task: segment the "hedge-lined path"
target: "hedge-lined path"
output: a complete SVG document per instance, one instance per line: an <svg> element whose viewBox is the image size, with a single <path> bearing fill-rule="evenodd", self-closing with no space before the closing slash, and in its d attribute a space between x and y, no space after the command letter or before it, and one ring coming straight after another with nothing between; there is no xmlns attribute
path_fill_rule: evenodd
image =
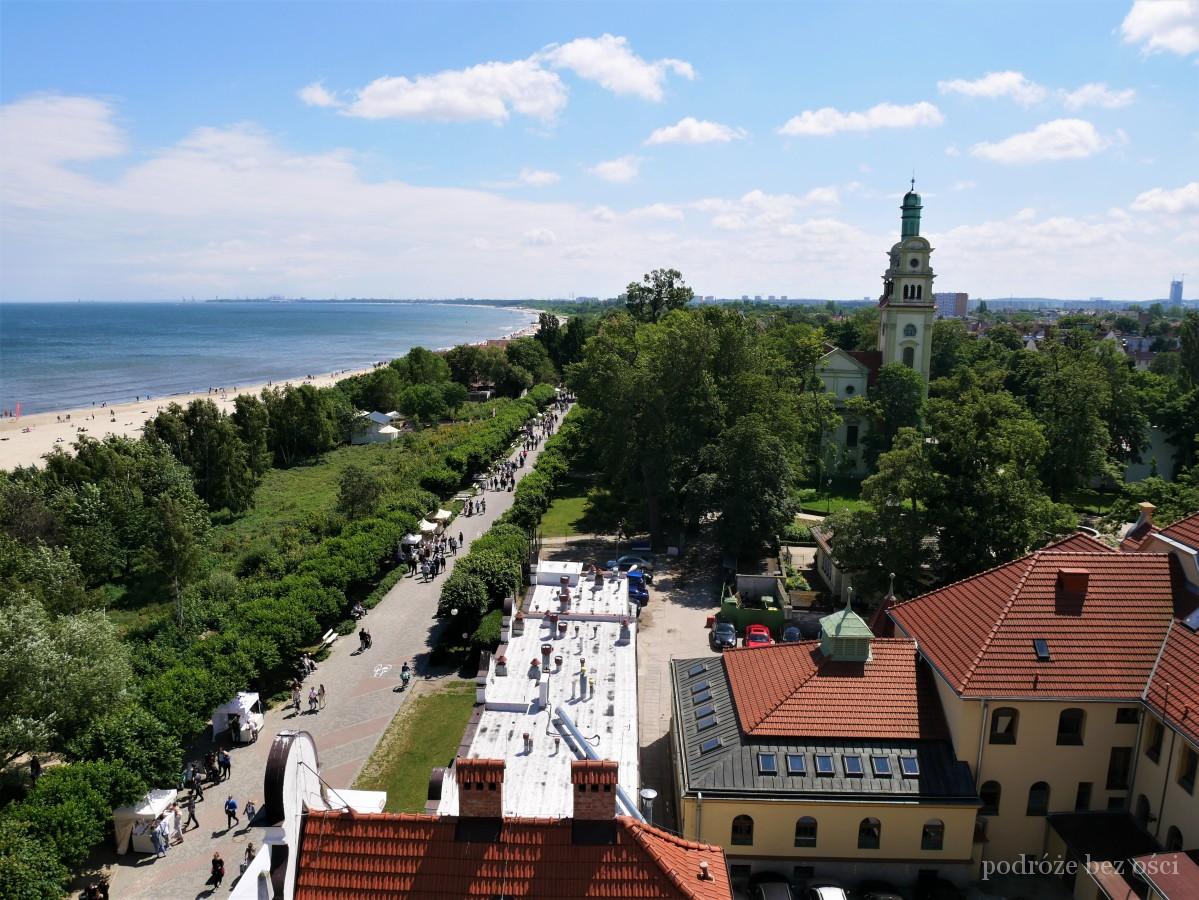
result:
<svg viewBox="0 0 1199 900"><path fill-rule="evenodd" d="M205 787L204 801L195 805L200 826L185 833L184 843L175 845L163 859L135 854L115 858L109 847L105 856L113 898L192 898L227 895L233 887L249 840L260 847L261 829L246 829L244 817L232 831L227 831L223 804L231 793L242 811L248 799L261 808L266 758L274 736L282 730L301 729L313 734L321 763L322 778L334 788L350 786L409 693L395 691L403 661L417 662L418 672L424 672L423 661L441 624L434 619L441 586L454 567L457 557L449 556L445 573L426 583L415 577L403 577L362 621L374 639L372 649L359 654L357 633L338 639L329 655L305 681L301 715L277 707L267 712L264 727L257 743L232 750L232 776L224 783ZM514 492L486 491L486 514L456 518L449 527L451 534L463 533L468 546L513 504ZM215 892L208 882L211 857L218 850L226 862L226 880ZM307 687L324 683L327 692L326 707L314 715L307 712ZM517 472L521 478L531 470L545 445L544 439Z"/></svg>

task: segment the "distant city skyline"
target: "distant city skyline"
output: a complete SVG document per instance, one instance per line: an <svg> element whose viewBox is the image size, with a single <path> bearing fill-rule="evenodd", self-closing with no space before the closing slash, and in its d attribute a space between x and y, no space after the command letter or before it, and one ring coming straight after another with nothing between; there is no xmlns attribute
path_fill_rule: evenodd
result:
<svg viewBox="0 0 1199 900"><path fill-rule="evenodd" d="M981 297L1166 298L1171 280L1199 269L1199 128L1194 89L1199 50L1199 0L1099 0L1093 3L998 4L916 3L898 20L890 4L710 4L682 16L678 4L146 4L5 2L0 48L0 300L135 300L227 296L551 298L579 294L612 296L650 267L675 266L704 297L878 297L888 247L899 232L899 200L914 172L939 288Z"/></svg>

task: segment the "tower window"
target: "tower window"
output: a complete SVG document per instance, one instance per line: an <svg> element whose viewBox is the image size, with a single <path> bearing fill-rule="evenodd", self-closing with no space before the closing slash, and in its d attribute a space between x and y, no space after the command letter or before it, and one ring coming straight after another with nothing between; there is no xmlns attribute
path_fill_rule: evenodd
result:
<svg viewBox="0 0 1199 900"><path fill-rule="evenodd" d="M914 348L909 346L910 347L904 347L902 353L902 363L910 368L914 368Z"/></svg>
<svg viewBox="0 0 1199 900"><path fill-rule="evenodd" d="M915 285L915 295L916 299L922 298L922 285Z"/></svg>
<svg viewBox="0 0 1199 900"><path fill-rule="evenodd" d="M904 337L915 337L917 333L917 328L915 324L909 323L904 326L903 333Z"/></svg>
<svg viewBox="0 0 1199 900"><path fill-rule="evenodd" d="M850 448L857 447L859 442L859 425L848 425L846 429L846 446Z"/></svg>
<svg viewBox="0 0 1199 900"><path fill-rule="evenodd" d="M903 299L909 299L910 289L910 285L905 284L903 287Z"/></svg>

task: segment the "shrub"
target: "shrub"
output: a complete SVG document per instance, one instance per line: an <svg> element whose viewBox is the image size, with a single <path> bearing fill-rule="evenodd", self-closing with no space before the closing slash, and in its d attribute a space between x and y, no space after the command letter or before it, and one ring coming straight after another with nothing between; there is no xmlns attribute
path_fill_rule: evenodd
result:
<svg viewBox="0 0 1199 900"><path fill-rule="evenodd" d="M798 543L808 543L813 540L810 526L804 523L795 522L788 525L783 529L782 537L785 542Z"/></svg>
<svg viewBox="0 0 1199 900"><path fill-rule="evenodd" d="M338 635L344 636L350 634L356 630L358 626L355 620L351 618L341 621L334 629Z"/></svg>
<svg viewBox="0 0 1199 900"><path fill-rule="evenodd" d="M77 758L103 759L120 765L150 787L170 787L176 783L181 771L183 755L182 748L168 727L146 710L135 704L129 704L118 708L96 721L81 735L69 744L69 752Z"/></svg>
<svg viewBox="0 0 1199 900"><path fill-rule="evenodd" d="M419 477L419 483L422 488L441 497L449 496L458 489L462 482L462 474L446 465L428 467Z"/></svg>
<svg viewBox="0 0 1199 900"><path fill-rule="evenodd" d="M519 561L515 561L494 550L477 550L472 548L471 552L456 565L454 574L461 572L478 579L486 588L488 606L494 606L502 603L504 598L515 594L519 590L521 583L521 570Z"/></svg>
<svg viewBox="0 0 1199 900"><path fill-rule="evenodd" d="M408 570L407 564L400 564L387 574L373 590L363 599L362 604L366 609L374 608L399 581L404 577Z"/></svg>
<svg viewBox="0 0 1199 900"><path fill-rule="evenodd" d="M4 887L6 896L23 900L58 900L65 894L70 872L59 860L54 847L31 836L31 823L9 816L0 819L0 882Z"/></svg>
<svg viewBox="0 0 1199 900"><path fill-rule="evenodd" d="M486 584L477 576L462 569L460 562L444 583L440 595L437 614L439 618L454 618L468 624L464 627L473 627L481 618L488 604L488 589ZM457 609L458 613L455 617L451 611Z"/></svg>
<svg viewBox="0 0 1199 900"><path fill-rule="evenodd" d="M499 643L502 625L503 609L495 609L490 611L483 617L471 638L472 647L476 650L494 650Z"/></svg>

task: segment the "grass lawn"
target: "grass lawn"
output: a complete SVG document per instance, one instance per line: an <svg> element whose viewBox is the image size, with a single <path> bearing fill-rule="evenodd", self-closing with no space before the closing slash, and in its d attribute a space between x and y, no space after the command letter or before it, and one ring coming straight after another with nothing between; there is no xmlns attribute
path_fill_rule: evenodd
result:
<svg viewBox="0 0 1199 900"><path fill-rule="evenodd" d="M431 769L450 764L461 740L475 702L475 685L473 679L420 683L417 695L409 699L390 725L353 786L358 789L387 791L386 810L390 812L424 812Z"/></svg>
<svg viewBox="0 0 1199 900"><path fill-rule="evenodd" d="M826 515L843 509L854 510L865 508L870 504L860 499L861 482L853 479L833 479L831 490L825 485L815 486L810 484L799 491L799 498L804 513Z"/></svg>
<svg viewBox="0 0 1199 900"><path fill-rule="evenodd" d="M539 527L542 538L556 538L593 533L606 534L615 532L619 525L619 514L616 504L605 490L595 486L592 478L568 478L564 482L542 519Z"/></svg>
<svg viewBox="0 0 1199 900"><path fill-rule="evenodd" d="M1081 514L1091 514L1102 515L1115 499L1115 494L1093 490L1088 488L1079 488L1074 491L1066 493L1063 499L1073 507L1075 511Z"/></svg>

